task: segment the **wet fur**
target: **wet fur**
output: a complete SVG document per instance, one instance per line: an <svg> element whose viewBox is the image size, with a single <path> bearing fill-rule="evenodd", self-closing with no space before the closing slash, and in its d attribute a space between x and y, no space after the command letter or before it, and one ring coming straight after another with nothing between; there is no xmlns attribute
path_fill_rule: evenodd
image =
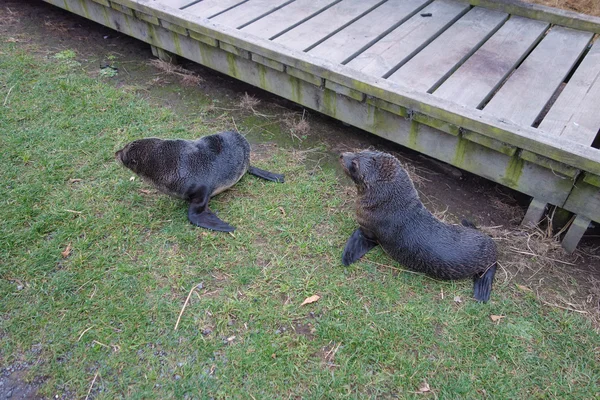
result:
<svg viewBox="0 0 600 400"><path fill-rule="evenodd" d="M357 260L356 256L346 253L353 248L369 247L368 241L378 243L392 258L411 270L419 271L436 278L445 280L472 277L475 281L476 299L488 301L496 265L497 254L495 244L491 238L477 230L473 226L453 225L444 223L431 214L422 204L410 178L397 159L387 153L364 151L357 153L344 153L341 157L341 163L346 173L357 185L356 216L364 240L353 234L344 252L343 261L346 264ZM358 246L352 248L351 239Z"/></svg>
<svg viewBox="0 0 600 400"><path fill-rule="evenodd" d="M224 132L204 137L194 141L181 139L167 140L155 138L140 139L128 144L115 154L116 159L139 176L151 183L164 193L190 202L188 217L191 223L204 228L223 231L233 231L235 228L222 221L208 209L208 199L236 184L246 172L268 180L283 182L283 176L249 166L250 152L250 145L241 134L234 132Z"/></svg>
<svg viewBox="0 0 600 400"><path fill-rule="evenodd" d="M130 143L117 153L117 157L125 166L144 179L150 182L162 192L175 197L190 201L190 197L196 187L202 185L206 186L212 197L232 186L242 177L249 167L250 146L243 136L234 132L225 132L215 135L207 136L194 141L181 139L167 140L152 138L141 139Z"/></svg>

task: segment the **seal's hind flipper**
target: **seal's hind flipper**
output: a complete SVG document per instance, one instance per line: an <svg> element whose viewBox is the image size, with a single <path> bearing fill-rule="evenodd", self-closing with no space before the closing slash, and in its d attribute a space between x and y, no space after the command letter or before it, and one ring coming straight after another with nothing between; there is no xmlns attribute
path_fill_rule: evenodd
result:
<svg viewBox="0 0 600 400"><path fill-rule="evenodd" d="M492 288L492 286L497 266L495 262L494 264L485 271L483 275L477 274L473 277L474 281L474 298L478 301L486 302L489 300Z"/></svg>
<svg viewBox="0 0 600 400"><path fill-rule="evenodd" d="M271 172L264 170L251 166L250 165L247 172L251 174L266 180L283 183L284 181L284 175Z"/></svg>
<svg viewBox="0 0 600 400"><path fill-rule="evenodd" d="M191 203L188 212L188 218L191 223L196 226L213 230L218 231L229 232L233 232L236 228L223 221L215 214L207 208L202 212L198 212L198 209Z"/></svg>
<svg viewBox="0 0 600 400"><path fill-rule="evenodd" d="M359 228L351 235L347 242L342 255L342 262L346 267L358 260L363 256L370 250L378 245L378 243L365 237L361 229Z"/></svg>

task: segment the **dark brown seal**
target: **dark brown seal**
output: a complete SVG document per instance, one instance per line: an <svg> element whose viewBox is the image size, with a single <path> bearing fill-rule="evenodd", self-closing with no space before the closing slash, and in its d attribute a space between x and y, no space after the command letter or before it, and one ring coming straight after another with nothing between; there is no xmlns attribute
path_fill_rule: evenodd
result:
<svg viewBox="0 0 600 400"><path fill-rule="evenodd" d="M356 202L356 217L360 227L350 237L343 252L342 261L344 265L349 265L357 260L378 244L394 259L409 269L425 273L433 277L446 280L463 279L471 276L474 280L474 297L480 301L488 302L496 269L497 256L495 243L490 237L477 230L470 224L463 222L463 226L444 223L431 214L422 204L410 178L398 160L390 154L372 151L364 151L356 153L343 153L340 158L344 171L356 184L358 195Z"/></svg>
<svg viewBox="0 0 600 400"><path fill-rule="evenodd" d="M232 232L235 228L218 218L208 207L209 199L236 184L246 172L270 181L283 182L284 176L249 166L250 145L241 134L234 132L223 132L218 134L203 137L195 141L179 139L167 140L156 138L149 138L133 141L115 153L116 159L139 176L155 185L159 190L169 195L189 201L188 219L193 225L219 231Z"/></svg>

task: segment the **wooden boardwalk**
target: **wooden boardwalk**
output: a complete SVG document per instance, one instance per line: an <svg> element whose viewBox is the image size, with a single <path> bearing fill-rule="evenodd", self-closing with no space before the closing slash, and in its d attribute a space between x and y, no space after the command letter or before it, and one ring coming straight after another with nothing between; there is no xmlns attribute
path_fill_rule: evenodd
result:
<svg viewBox="0 0 600 400"><path fill-rule="evenodd" d="M525 223L537 223L548 203L567 209L577 215L563 242L567 249L573 250L591 221L600 222L600 44L600 19L510 0L96 0L44 0L151 44L159 56L166 51L189 59L453 165L526 193L534 198L525 218Z"/></svg>

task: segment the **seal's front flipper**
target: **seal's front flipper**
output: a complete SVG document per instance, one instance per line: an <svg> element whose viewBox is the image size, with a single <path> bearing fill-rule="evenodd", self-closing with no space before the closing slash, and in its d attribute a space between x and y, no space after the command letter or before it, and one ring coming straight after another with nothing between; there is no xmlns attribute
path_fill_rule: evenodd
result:
<svg viewBox="0 0 600 400"><path fill-rule="evenodd" d="M247 172L251 174L266 180L283 183L284 181L284 175L271 172L264 170L251 166L250 165Z"/></svg>
<svg viewBox="0 0 600 400"><path fill-rule="evenodd" d="M497 266L496 262L490 267L488 268L483 275L477 274L474 277L474 298L478 301L486 302L489 300L492 288L492 286Z"/></svg>
<svg viewBox="0 0 600 400"><path fill-rule="evenodd" d="M208 203L210 196L209 190L204 185L199 187L195 187L190 189L187 194L191 202L188 211L188 219L193 225L217 231L231 232L235 230L235 228L227 223L218 218L216 214L209 210Z"/></svg>
<svg viewBox="0 0 600 400"><path fill-rule="evenodd" d="M377 246L378 243L376 241L368 239L363 233L363 231L359 228L351 235L347 242L342 255L342 263L347 266L353 263L365 255L368 251Z"/></svg>
<svg viewBox="0 0 600 400"><path fill-rule="evenodd" d="M217 231L232 232L236 229L234 227L223 221L215 214L207 208L203 211L199 212L198 208L194 207L194 204L190 204L188 212L188 218L191 223L197 226Z"/></svg>

